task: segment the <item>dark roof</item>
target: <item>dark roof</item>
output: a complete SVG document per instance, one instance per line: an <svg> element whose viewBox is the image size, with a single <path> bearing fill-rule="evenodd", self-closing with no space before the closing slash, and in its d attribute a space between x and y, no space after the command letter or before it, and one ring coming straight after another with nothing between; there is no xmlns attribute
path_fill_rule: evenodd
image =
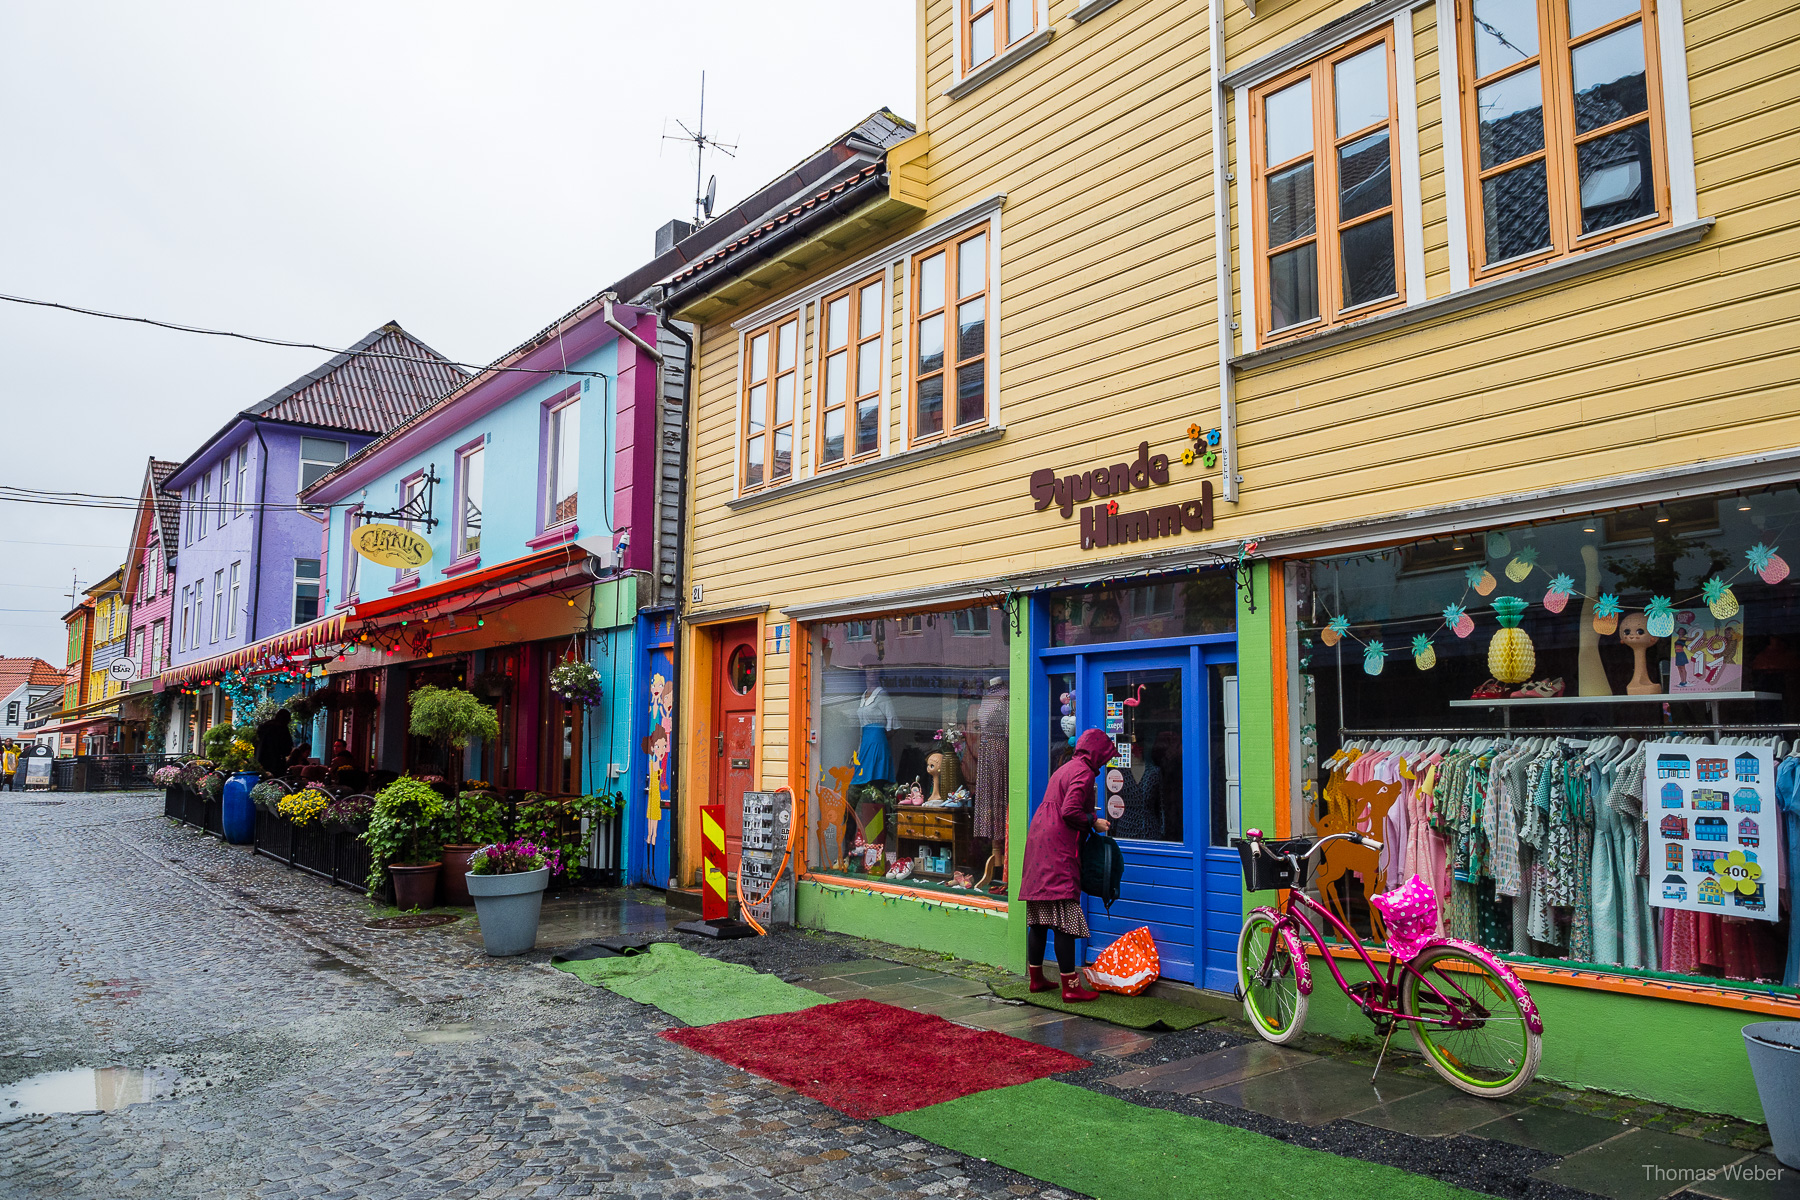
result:
<svg viewBox="0 0 1800 1200"><path fill-rule="evenodd" d="M160 521L161 543L166 548L177 547L179 542L180 498L177 494L164 490L162 485L174 474L180 464L176 462L151 458L149 462L150 481L155 490L156 511Z"/></svg>
<svg viewBox="0 0 1800 1200"><path fill-rule="evenodd" d="M872 178L882 170L882 163L868 163L858 171L751 229L742 236L726 244L711 254L691 264L670 278L669 283L674 286L693 278L701 272L726 260L761 238L848 191L855 185Z"/></svg>
<svg viewBox="0 0 1800 1200"><path fill-rule="evenodd" d="M391 322L375 330L348 349L246 411L246 415L372 434L384 433L464 382L469 376L433 349ZM366 352L402 356L397 358L373 357Z"/></svg>

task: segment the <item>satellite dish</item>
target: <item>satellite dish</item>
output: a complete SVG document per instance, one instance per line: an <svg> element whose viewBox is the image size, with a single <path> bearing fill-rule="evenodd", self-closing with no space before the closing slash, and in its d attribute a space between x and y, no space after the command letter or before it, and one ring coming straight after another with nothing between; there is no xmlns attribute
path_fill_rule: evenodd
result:
<svg viewBox="0 0 1800 1200"><path fill-rule="evenodd" d="M716 175L709 178L705 194L703 209L705 216L710 218L715 204L717 187Z"/></svg>

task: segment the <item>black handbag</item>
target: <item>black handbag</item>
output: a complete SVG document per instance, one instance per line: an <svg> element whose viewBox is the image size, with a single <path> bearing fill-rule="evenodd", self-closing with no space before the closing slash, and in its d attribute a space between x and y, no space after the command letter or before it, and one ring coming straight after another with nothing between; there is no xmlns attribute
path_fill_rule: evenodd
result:
<svg viewBox="0 0 1800 1200"><path fill-rule="evenodd" d="M1108 911L1119 895L1124 867L1122 851L1117 841L1108 835L1091 831L1080 848L1080 883L1081 891L1098 899Z"/></svg>

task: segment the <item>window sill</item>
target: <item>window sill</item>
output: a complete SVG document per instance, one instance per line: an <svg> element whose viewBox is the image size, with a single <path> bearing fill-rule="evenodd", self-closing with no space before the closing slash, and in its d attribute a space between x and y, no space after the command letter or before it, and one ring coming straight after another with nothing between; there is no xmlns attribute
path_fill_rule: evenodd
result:
<svg viewBox="0 0 1800 1200"><path fill-rule="evenodd" d="M403 593L417 589L421 583L421 577L417 575L410 578L396 583L387 590L392 594Z"/></svg>
<svg viewBox="0 0 1800 1200"><path fill-rule="evenodd" d="M548 548L574 540L578 533L578 526L574 521L564 525L547 531L526 541L527 547L534 550Z"/></svg>
<svg viewBox="0 0 1800 1200"><path fill-rule="evenodd" d="M1252 351L1229 360L1232 367L1239 370L1255 369L1349 343L1363 337L1391 332L1606 270L1697 243L1714 224L1713 218L1705 218L1527 269L1412 305Z"/></svg>
<svg viewBox="0 0 1800 1200"><path fill-rule="evenodd" d="M960 893L910 887L871 878L866 880L834 875L808 872L801 876L801 880L824 888L848 891L860 891L942 904L946 906L1006 914L1009 907L1005 899L972 893Z"/></svg>
<svg viewBox="0 0 1800 1200"><path fill-rule="evenodd" d="M478 553L457 560L447 565L442 569L441 574L446 577L451 577L461 574L479 567L482 559Z"/></svg>
<svg viewBox="0 0 1800 1200"><path fill-rule="evenodd" d="M1079 5L1069 14L1071 19L1078 23L1082 23L1098 15L1115 4L1119 0L1087 0Z"/></svg>
<svg viewBox="0 0 1800 1200"><path fill-rule="evenodd" d="M361 601L359 595L352 595L344 600L333 605L333 612L340 611L352 608Z"/></svg>
<svg viewBox="0 0 1800 1200"><path fill-rule="evenodd" d="M1047 44L1055 34L1051 28L1045 28L1034 33L969 73L941 93L953 100L960 99L1011 68Z"/></svg>
<svg viewBox="0 0 1800 1200"><path fill-rule="evenodd" d="M734 512L815 491L841 483L899 469L993 443L1005 435L1005 427L991 427L972 434L965 434L899 453L837 469L771 490L766 490L728 501L726 507Z"/></svg>

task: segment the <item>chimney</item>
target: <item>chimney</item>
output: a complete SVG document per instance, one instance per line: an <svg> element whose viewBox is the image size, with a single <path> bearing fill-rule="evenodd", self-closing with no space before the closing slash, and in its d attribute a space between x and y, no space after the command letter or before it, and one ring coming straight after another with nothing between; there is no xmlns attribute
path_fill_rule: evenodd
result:
<svg viewBox="0 0 1800 1200"><path fill-rule="evenodd" d="M696 227L692 223L676 219L668 222L656 232L654 256L661 256L681 240L693 233Z"/></svg>

